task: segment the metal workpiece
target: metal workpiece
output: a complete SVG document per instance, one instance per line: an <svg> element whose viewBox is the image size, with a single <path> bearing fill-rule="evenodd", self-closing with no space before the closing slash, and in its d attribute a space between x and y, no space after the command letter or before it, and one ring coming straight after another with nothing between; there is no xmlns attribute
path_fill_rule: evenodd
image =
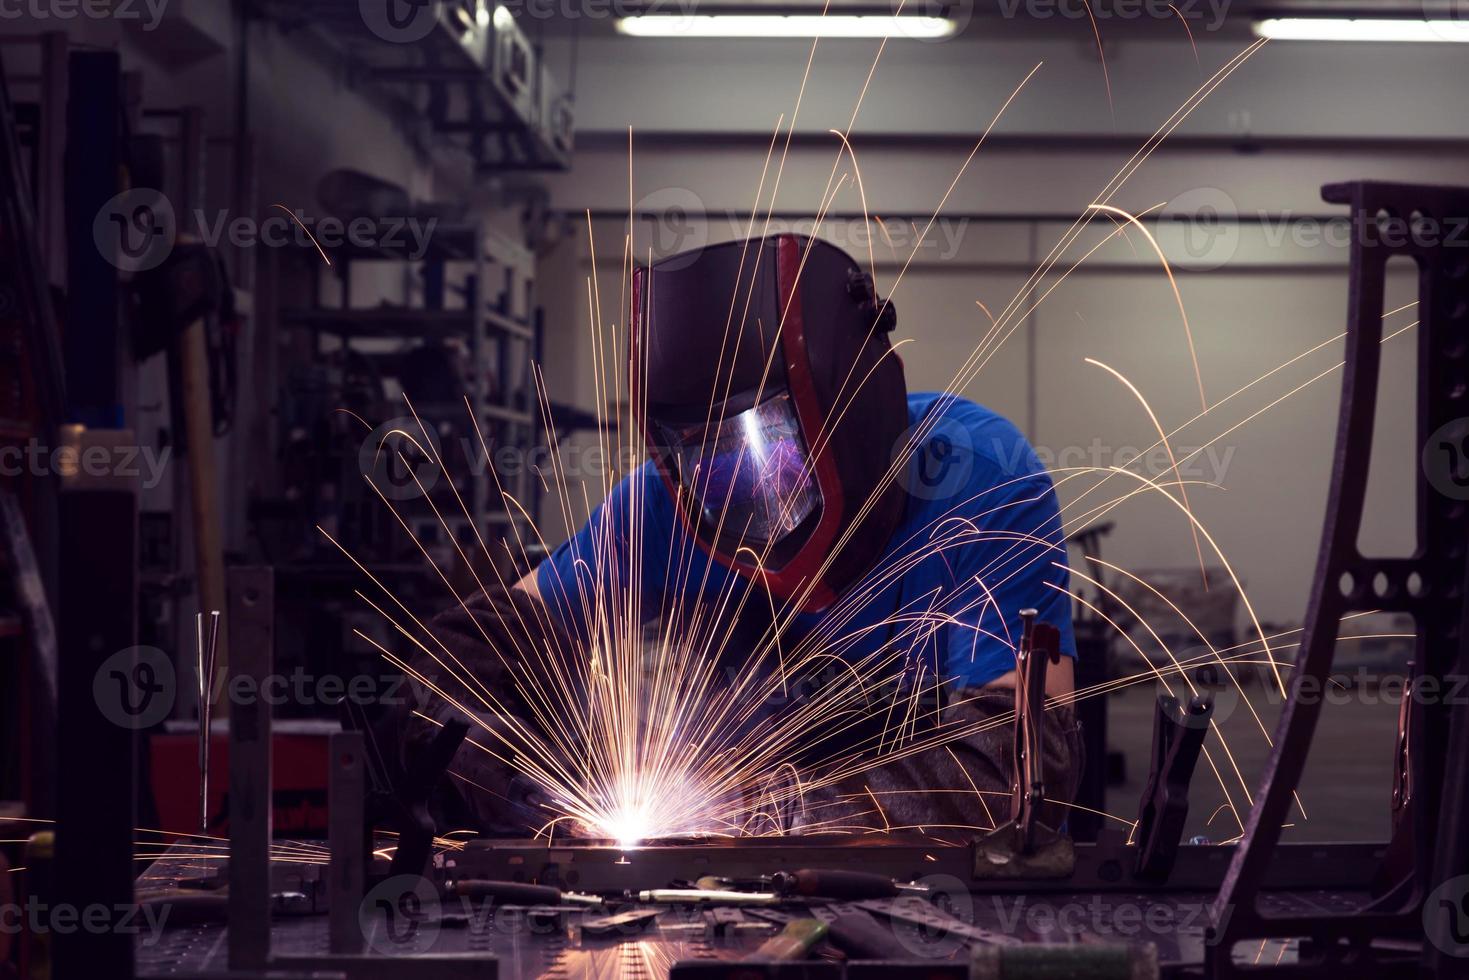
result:
<svg viewBox="0 0 1469 980"><path fill-rule="evenodd" d="M716 882L758 881L797 866L877 872L901 884L947 883L948 888L960 884L973 893L1128 892L1139 886L1130 873L1139 852L1121 834L1107 833L1094 844L1074 844L1075 868L1068 879L974 879L975 846L941 845L913 836L893 835L880 844L858 843L842 836L778 837L720 840L652 842L629 850L606 841L470 840L461 848L440 855L444 874L452 880L474 878L574 886L583 891L614 894L660 887L673 880L689 880L695 872ZM1384 844L1372 843L1291 843L1280 844L1264 883L1269 889L1369 888L1374 866L1383 858ZM1174 867L1166 882L1148 884L1152 889L1185 892L1217 890L1235 851L1234 844L1179 844Z"/></svg>
<svg viewBox="0 0 1469 980"><path fill-rule="evenodd" d="M841 834L788 837L659 839L626 849L610 841L588 840L563 841L478 839L467 841L462 848L442 855L445 875L453 879L526 880L588 892L620 893L665 887L674 880L693 881L707 875L732 879L757 879L800 868L876 873L903 883L938 874L966 877L972 856L970 848L939 845L916 836L891 838L880 845L865 845Z"/></svg>

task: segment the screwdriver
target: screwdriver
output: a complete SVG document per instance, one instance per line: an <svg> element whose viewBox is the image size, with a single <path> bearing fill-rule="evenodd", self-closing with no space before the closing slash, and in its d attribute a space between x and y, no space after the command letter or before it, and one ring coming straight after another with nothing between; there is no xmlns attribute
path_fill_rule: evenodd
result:
<svg viewBox="0 0 1469 980"><path fill-rule="evenodd" d="M644 903L667 904L714 904L731 906L738 905L773 905L781 903L781 896L771 893L697 889L662 889L641 891L636 893L637 900Z"/></svg>
<svg viewBox="0 0 1469 980"><path fill-rule="evenodd" d="M450 893L464 898L488 898L505 903L530 906L551 906L565 904L575 904L597 906L604 904L603 899L598 896L573 892L564 892L552 886L479 879L464 879L448 885Z"/></svg>
<svg viewBox="0 0 1469 980"><path fill-rule="evenodd" d="M801 869L794 872L779 872L770 877L775 891L783 895L794 895L852 900L888 898L904 893L927 894L928 888L918 885L900 884L888 877L876 873L829 869Z"/></svg>

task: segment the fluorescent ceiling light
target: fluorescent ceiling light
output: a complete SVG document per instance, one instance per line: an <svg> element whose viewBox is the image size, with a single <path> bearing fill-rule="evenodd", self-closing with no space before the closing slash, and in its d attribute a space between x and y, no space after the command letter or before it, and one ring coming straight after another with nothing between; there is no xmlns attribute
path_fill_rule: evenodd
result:
<svg viewBox="0 0 1469 980"><path fill-rule="evenodd" d="M617 22L617 29L623 34L640 37L761 38L821 37L826 38L912 38L928 40L947 38L956 33L957 25L953 20L939 17L874 15L759 15L735 14L705 15L651 14L622 17Z"/></svg>
<svg viewBox="0 0 1469 980"><path fill-rule="evenodd" d="M1378 18L1337 19L1306 17L1286 17L1256 21L1253 28L1257 36L1279 40L1410 42L1469 42L1469 22L1450 19L1426 20Z"/></svg>

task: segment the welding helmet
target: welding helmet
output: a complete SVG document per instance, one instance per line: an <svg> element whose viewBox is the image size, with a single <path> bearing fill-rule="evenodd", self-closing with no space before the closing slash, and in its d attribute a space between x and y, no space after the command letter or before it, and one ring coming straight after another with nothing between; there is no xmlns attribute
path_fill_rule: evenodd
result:
<svg viewBox="0 0 1469 980"><path fill-rule="evenodd" d="M712 246L670 257L635 270L632 284L631 388L647 444L686 529L711 557L807 612L823 609L875 565L902 516L906 496L887 477L898 439L909 425L903 368L888 339L897 319L892 304L877 298L871 278L854 259L830 244L803 236L779 235Z"/></svg>

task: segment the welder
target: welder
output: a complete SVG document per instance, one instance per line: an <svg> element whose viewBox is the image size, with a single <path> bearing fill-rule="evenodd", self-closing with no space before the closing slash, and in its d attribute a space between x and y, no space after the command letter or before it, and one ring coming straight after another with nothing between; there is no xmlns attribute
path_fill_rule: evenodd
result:
<svg viewBox="0 0 1469 980"><path fill-rule="evenodd" d="M1046 672L1046 697L1064 700L1073 690L1071 607L1062 521L1051 480L1018 428L997 413L951 393L909 393L893 343L897 313L854 259L828 243L791 234L710 246L654 262L632 276L630 390L651 460L614 487L584 526L508 593L483 596L438 618L434 632L469 655L508 628L556 630L585 644L595 626L584 619L596 602L589 589L641 590L637 607L649 618L715 601L754 622L729 624L732 645L760 635L778 616L788 649L825 623L840 622L841 656L854 661L902 638L914 648L893 658L911 678L915 662L925 663L942 729L964 728L966 737L891 761L822 790L820 826L847 823L982 829L1003 818L1013 770L1011 726L982 722L1014 712L1020 609L1031 608L1060 631L1063 658ZM1044 713L1043 744L1048 799L1072 800L1082 759L1074 715L1062 702ZM473 782L494 784L472 808L484 829L508 834L534 810L532 788L509 774L484 771ZM814 733L808 761L841 753ZM860 727L844 734L849 744L876 747ZM797 811L783 831L813 823ZM891 714L891 705L872 705L874 718ZM548 639L504 637L505 646ZM929 627L905 630L918 614ZM865 799L881 792L880 813ZM481 752L474 766L494 767ZM761 601L739 602L752 589Z"/></svg>

